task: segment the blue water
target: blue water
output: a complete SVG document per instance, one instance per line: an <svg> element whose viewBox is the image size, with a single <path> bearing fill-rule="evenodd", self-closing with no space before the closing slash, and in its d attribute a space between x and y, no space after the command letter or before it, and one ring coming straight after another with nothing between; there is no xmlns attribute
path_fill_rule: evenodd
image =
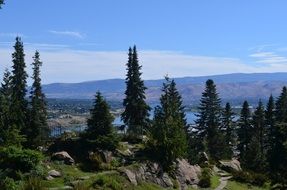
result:
<svg viewBox="0 0 287 190"><path fill-rule="evenodd" d="M80 125L76 124L76 125L71 126L67 128L61 127L55 127L52 129L51 130L51 136L55 137L59 135L64 133L65 132L74 132L72 131L78 132L83 131L85 130L87 126L86 124ZM186 112L186 119L188 124L194 124L196 119L195 113L193 112ZM120 116L116 117L113 123L113 124L118 126L119 125L123 125L123 121L122 123L121 119ZM152 115L151 117L153 117Z"/></svg>
<svg viewBox="0 0 287 190"><path fill-rule="evenodd" d="M196 119L196 116L194 112L185 112L186 116L187 123L190 124L194 124ZM123 123L121 120L120 116L116 117L113 123L115 125L122 125Z"/></svg>

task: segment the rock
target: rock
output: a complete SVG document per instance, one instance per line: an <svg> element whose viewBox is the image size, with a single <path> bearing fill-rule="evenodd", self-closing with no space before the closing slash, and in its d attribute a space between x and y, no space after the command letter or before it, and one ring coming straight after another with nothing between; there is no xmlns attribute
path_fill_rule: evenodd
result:
<svg viewBox="0 0 287 190"><path fill-rule="evenodd" d="M54 177L61 177L61 173L55 170L50 170L48 173L48 178L49 176Z"/></svg>
<svg viewBox="0 0 287 190"><path fill-rule="evenodd" d="M207 166L209 162L209 158L206 152L201 152L199 155L199 163L202 164L207 164Z"/></svg>
<svg viewBox="0 0 287 190"><path fill-rule="evenodd" d="M68 164L70 165L75 163L74 159L65 151L60 151L62 152L57 152L52 155L52 159L54 160L63 161L66 163L64 164Z"/></svg>
<svg viewBox="0 0 287 190"><path fill-rule="evenodd" d="M177 159L175 175L180 184L182 190L183 189L187 189L187 186L190 185L198 184L199 180L199 176L201 175L201 170L200 166L196 165L190 165L187 160L183 159Z"/></svg>
<svg viewBox="0 0 287 190"><path fill-rule="evenodd" d="M242 171L242 169L240 163L237 159L233 159L230 161L219 161L220 163L220 167L224 170L230 170L228 171L226 172L230 172L232 170L238 171Z"/></svg>
<svg viewBox="0 0 287 190"><path fill-rule="evenodd" d="M171 179L170 178L167 173L163 173L162 177L161 177L164 184L161 186L166 187L173 187L173 183Z"/></svg>
<svg viewBox="0 0 287 190"><path fill-rule="evenodd" d="M172 179L169 175L168 173L163 172L162 168L159 164L150 162L146 162L148 163L141 163L131 167L131 166L119 169L119 171L125 175L132 184L136 185L142 181L147 182L154 183L164 188L172 188L174 185ZM201 175L201 169L200 167L196 165L196 166L191 165L185 160L179 160L178 158L176 165L176 169L173 173L173 178L175 178L181 189L187 189L188 185L194 185L198 184L199 180L199 175Z"/></svg>
<svg viewBox="0 0 287 190"><path fill-rule="evenodd" d="M137 182L135 173L128 169L125 169L124 172L127 177L132 184L137 185L138 183Z"/></svg>
<svg viewBox="0 0 287 190"><path fill-rule="evenodd" d="M53 180L55 178L51 176L47 176L45 179L49 181Z"/></svg>
<svg viewBox="0 0 287 190"><path fill-rule="evenodd" d="M111 151L100 151L100 154L102 158L105 163L110 163L112 161L113 157L113 155Z"/></svg>

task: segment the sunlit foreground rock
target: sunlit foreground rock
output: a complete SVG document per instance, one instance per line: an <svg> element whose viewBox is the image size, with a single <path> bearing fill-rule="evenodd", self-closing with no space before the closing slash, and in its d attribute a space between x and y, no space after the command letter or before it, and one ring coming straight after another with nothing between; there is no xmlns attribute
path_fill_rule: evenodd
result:
<svg viewBox="0 0 287 190"><path fill-rule="evenodd" d="M141 182L149 182L154 183L161 186L165 188L175 187L179 187L181 189L187 189L189 185L197 185L199 181L199 177L201 174L201 168L197 165L190 165L187 160L183 159L177 159L175 166L175 170L170 174L163 172L162 168L156 163L151 163L151 162L136 164L128 167L120 168L120 172L127 177L132 184L136 185Z"/></svg>

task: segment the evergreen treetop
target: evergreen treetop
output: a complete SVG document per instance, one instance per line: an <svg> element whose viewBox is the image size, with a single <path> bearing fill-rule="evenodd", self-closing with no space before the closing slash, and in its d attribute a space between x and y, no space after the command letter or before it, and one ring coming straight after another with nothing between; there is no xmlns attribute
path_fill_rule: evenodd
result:
<svg viewBox="0 0 287 190"><path fill-rule="evenodd" d="M149 112L150 108L145 101L146 98L145 93L146 88L142 79L141 78L142 73L140 72L141 68L138 62L138 57L136 47L135 45L133 48L129 48L127 67L126 84L125 99L123 100L123 104L125 108L124 112L122 113L121 118L128 127L128 133L132 135L138 136L144 134L144 131L146 131L149 121Z"/></svg>

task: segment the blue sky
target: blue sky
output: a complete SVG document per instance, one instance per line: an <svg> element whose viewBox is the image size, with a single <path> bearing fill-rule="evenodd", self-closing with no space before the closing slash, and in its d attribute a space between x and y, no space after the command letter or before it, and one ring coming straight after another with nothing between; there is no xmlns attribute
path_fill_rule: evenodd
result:
<svg viewBox="0 0 287 190"><path fill-rule="evenodd" d="M168 74L172 77L208 75L241 72L277 72L287 71L287 26L286 22L287 14L287 1L283 0L272 1L268 0L179 0L90 0L81 1L69 0L51 0L47 1L31 0L6 0L6 3L0 11L0 73L6 67L11 67L11 56L13 43L16 35L21 36L25 46L27 64L31 64L31 57L36 49L40 51L44 63L43 70L43 83L60 82L76 82L112 78L125 78L126 52L129 46L136 44L138 48L145 79L156 79Z"/></svg>

